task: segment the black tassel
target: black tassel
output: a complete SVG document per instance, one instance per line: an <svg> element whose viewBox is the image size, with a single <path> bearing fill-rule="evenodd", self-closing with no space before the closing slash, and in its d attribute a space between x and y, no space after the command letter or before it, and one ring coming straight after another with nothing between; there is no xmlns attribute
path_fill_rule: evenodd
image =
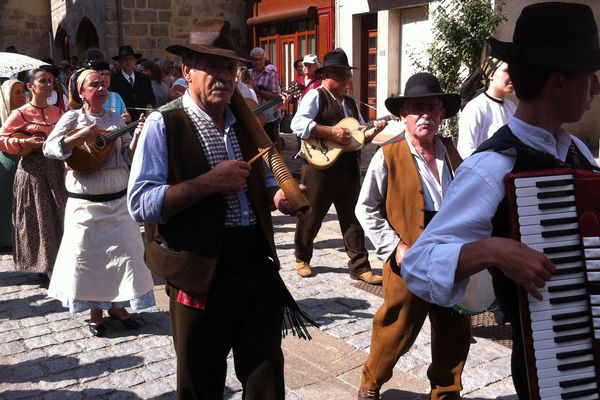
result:
<svg viewBox="0 0 600 400"><path fill-rule="evenodd" d="M319 324L312 320L306 313L302 312L285 285L278 272L276 275L280 283L282 290L282 309L283 313L282 322L282 337L285 338L290 330L293 336L303 339L308 340L312 339L307 329L306 325L309 324L319 329Z"/></svg>
<svg viewBox="0 0 600 400"><path fill-rule="evenodd" d="M295 303L292 305L285 305L283 308L282 337L285 338L290 330L293 336L297 336L299 338L307 340L311 340L312 338L308 331L306 324L309 324L317 328L320 326L315 322L306 314L302 312Z"/></svg>

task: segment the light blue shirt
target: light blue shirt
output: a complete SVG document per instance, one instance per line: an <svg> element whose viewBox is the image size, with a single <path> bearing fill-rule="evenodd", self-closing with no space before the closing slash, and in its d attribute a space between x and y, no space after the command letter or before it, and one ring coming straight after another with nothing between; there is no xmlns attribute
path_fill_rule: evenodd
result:
<svg viewBox="0 0 600 400"><path fill-rule="evenodd" d="M294 134L303 139L308 139L317 124L314 120L317 116L319 109L319 91L316 89L310 89L303 98L291 122L291 128ZM351 113L349 107L344 98L342 105L342 109L346 117L351 116ZM359 117L358 119L360 124L366 124L359 111ZM333 96L329 91L325 89L325 92L333 97Z"/></svg>
<svg viewBox="0 0 600 400"><path fill-rule="evenodd" d="M126 107L123 100L119 94L115 92L109 91L107 99L103 105L103 109L108 111L112 111L118 114L118 115L122 115L126 111Z"/></svg>
<svg viewBox="0 0 600 400"><path fill-rule="evenodd" d="M161 224L165 223L161 213L165 193L169 185L167 182L168 168L166 129L162 115L158 112L153 112L147 118L141 133L133 159L131 169L128 187L128 209L133 219L139 222L151 222ZM228 106L226 110L224 139L226 144L228 160L234 159L229 132L236 119ZM211 119L200 107L195 104L187 91L182 98L184 107L188 108L202 119ZM248 225L250 204L245 192L242 190L237 194L240 201L242 214L242 225ZM266 187L278 187L277 182L264 162Z"/></svg>
<svg viewBox="0 0 600 400"><path fill-rule="evenodd" d="M457 170L456 175L444 199L443 205L414 245L404 256L401 271L402 276L411 292L428 302L448 307L457 304L464 297L468 279L455 284L454 280L459 256L462 246L492 236L492 220L499 204L505 196L505 175L512 171L516 158L515 153L500 153L492 151L486 151L469 156ZM575 143L585 157L595 166L596 162L588 149L580 140L563 130L556 135L513 117L508 124L513 134L526 145L545 152L563 161L566 159L571 141Z"/></svg>

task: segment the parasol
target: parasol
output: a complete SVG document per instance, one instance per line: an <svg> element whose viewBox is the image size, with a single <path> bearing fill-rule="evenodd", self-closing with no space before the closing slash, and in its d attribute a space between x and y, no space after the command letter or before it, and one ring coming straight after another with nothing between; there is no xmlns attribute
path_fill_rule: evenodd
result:
<svg viewBox="0 0 600 400"><path fill-rule="evenodd" d="M42 61L22 54L5 52L0 52L0 77L4 77L8 78L22 71L28 70L33 68L37 68L43 65L49 65Z"/></svg>

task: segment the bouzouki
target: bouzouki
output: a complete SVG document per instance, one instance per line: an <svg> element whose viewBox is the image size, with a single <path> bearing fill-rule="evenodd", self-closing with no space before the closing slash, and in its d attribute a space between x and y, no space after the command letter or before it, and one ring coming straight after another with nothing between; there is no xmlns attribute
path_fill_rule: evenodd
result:
<svg viewBox="0 0 600 400"><path fill-rule="evenodd" d="M286 96L294 98L298 98L304 88L303 85L296 82L293 82L288 90L282 92L280 96L278 96L263 104L259 106L254 100L246 98L245 100L251 109L252 113L258 118L262 126L265 123L263 113L267 110L278 104L283 103Z"/></svg>
<svg viewBox="0 0 600 400"><path fill-rule="evenodd" d="M313 166L318 169L325 169L331 166L339 157L342 153L346 152L357 151L363 147L365 139L365 132L374 128L375 121L371 121L365 125L361 125L357 120L351 117L346 117L333 126L349 129L352 139L349 144L343 145L327 138L319 138L311 137L307 139L302 139L301 144L301 156L305 159ZM392 119L393 115L389 115L377 120L383 120L388 121Z"/></svg>
<svg viewBox="0 0 600 400"><path fill-rule="evenodd" d="M66 159L67 165L73 170L84 173L91 173L100 169L104 164L110 155L114 146L114 141L119 137L125 134L133 132L140 121L136 121L129 124L111 131L103 130L99 130L101 133L92 140L88 140L82 144L74 148L71 156ZM79 128L69 132L66 136L71 136L83 128Z"/></svg>

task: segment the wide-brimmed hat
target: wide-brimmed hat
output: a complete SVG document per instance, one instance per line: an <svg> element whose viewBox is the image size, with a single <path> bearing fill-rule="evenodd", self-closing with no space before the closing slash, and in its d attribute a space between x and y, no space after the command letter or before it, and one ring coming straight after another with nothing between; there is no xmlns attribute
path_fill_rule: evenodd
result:
<svg viewBox="0 0 600 400"><path fill-rule="evenodd" d="M83 58L84 58L83 63L83 67L89 68L100 71L110 69L110 65L105 59L105 57L101 50L97 48L90 48L85 51Z"/></svg>
<svg viewBox="0 0 600 400"><path fill-rule="evenodd" d="M125 46L120 46L119 49L118 55L112 57L112 59L117 61L122 57L134 56L137 59L141 58L143 54L137 53L135 53L133 49L130 45L123 45Z"/></svg>
<svg viewBox="0 0 600 400"><path fill-rule="evenodd" d="M600 47L597 27L592 10L589 6L584 4L551 2L529 5L523 9L515 25L512 42L503 42L491 37L489 41L492 49L497 53L498 57L506 62L535 67L543 67L575 71L582 70L594 70L600 68Z"/></svg>
<svg viewBox="0 0 600 400"><path fill-rule="evenodd" d="M210 54L242 61L250 62L251 60L248 56L238 51L231 36L230 29L230 22L226 20L215 18L201 19L195 24L190 33L186 44L168 46L166 50L171 53L180 56L191 53Z"/></svg>
<svg viewBox="0 0 600 400"><path fill-rule="evenodd" d="M357 69L357 68L349 65L347 56L345 52L337 50L335 50L325 54L323 61L323 65L314 72L317 73L322 73L325 69L329 68L333 68L338 67L336 68L351 69Z"/></svg>
<svg viewBox="0 0 600 400"><path fill-rule="evenodd" d="M385 100L385 106L392 114L397 115L401 106L408 100L411 99L426 97L439 97L445 110L445 114L444 118L448 118L454 116L459 111L461 103L461 99L459 95L454 93L443 93L438 78L429 73L417 73L410 77L406 83L405 90L402 95L394 97L390 97Z"/></svg>

